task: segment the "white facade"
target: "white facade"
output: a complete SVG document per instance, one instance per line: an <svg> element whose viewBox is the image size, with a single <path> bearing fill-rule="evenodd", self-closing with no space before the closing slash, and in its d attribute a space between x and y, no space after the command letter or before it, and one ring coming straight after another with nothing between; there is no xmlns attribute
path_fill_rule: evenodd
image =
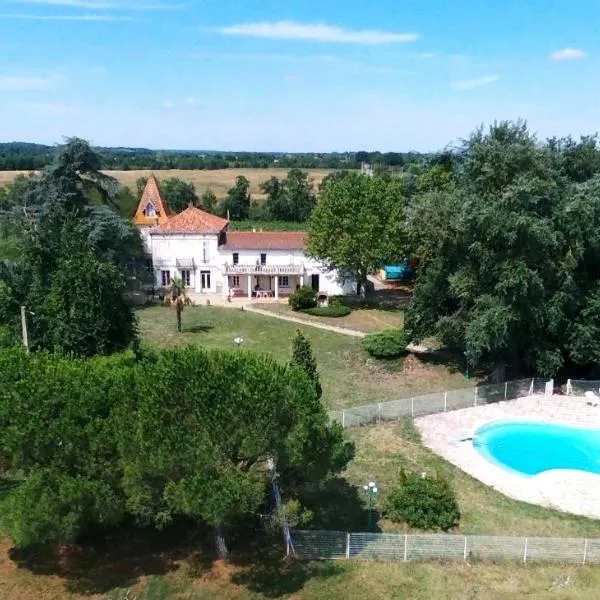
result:
<svg viewBox="0 0 600 600"><path fill-rule="evenodd" d="M157 288L167 287L174 277L182 278L187 286L197 294L243 295L250 298L265 296L277 297L290 295L298 286L307 285L327 296L354 293L354 283L341 281L336 272L328 271L320 264L307 257L299 247L286 249L275 249L270 238L268 245L271 249L259 247L261 238L278 235L273 233L240 234L223 232L219 234L211 233L187 233L165 232L157 228L149 231L147 247L151 255L156 278L155 283ZM234 237L251 237L251 248L242 248L239 243L229 243ZM293 234L282 234L283 239Z"/></svg>

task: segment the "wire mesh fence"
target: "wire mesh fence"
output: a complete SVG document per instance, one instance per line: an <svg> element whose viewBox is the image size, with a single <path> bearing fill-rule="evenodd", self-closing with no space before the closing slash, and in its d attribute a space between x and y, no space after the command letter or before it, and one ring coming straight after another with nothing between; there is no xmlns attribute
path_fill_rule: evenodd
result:
<svg viewBox="0 0 600 600"><path fill-rule="evenodd" d="M513 399L533 394L545 394L548 380L540 378L529 378L457 390L443 391L419 396L348 408L342 410L330 411L329 415L332 420L339 421L345 428L409 417L413 418L421 416Z"/></svg>
<svg viewBox="0 0 600 600"><path fill-rule="evenodd" d="M470 561L475 560L537 562L554 562L588 564L600 564L600 539L521 537L441 534L415 534L351 533L335 531L293 531L288 552L300 560L326 560L347 559L393 561L408 561L433 559Z"/></svg>
<svg viewBox="0 0 600 600"><path fill-rule="evenodd" d="M587 392L592 392L597 395L600 395L600 381L596 380L576 380L568 379L566 387L566 391L567 395L583 396Z"/></svg>

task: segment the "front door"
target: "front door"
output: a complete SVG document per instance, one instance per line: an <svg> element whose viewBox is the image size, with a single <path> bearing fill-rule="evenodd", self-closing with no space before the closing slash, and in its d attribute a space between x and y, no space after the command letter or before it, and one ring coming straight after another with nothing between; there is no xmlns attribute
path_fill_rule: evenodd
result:
<svg viewBox="0 0 600 600"><path fill-rule="evenodd" d="M209 271L201 271L201 291L204 292L209 292L211 289L211 272Z"/></svg>
<svg viewBox="0 0 600 600"><path fill-rule="evenodd" d="M311 286L314 291L318 292L320 287L320 278L319 274L315 274L311 275Z"/></svg>

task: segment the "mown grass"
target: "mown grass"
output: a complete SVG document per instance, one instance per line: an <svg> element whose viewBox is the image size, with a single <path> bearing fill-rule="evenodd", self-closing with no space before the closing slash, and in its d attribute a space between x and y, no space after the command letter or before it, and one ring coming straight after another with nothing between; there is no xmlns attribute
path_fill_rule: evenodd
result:
<svg viewBox="0 0 600 600"><path fill-rule="evenodd" d="M402 328L404 323L404 312L399 308L395 310L385 310L374 308L355 308L349 315L342 317L319 317L300 311L293 311L288 304L282 303L272 303L270 304L256 305L261 309L285 316L290 316L304 320L308 322L321 323L368 333L378 331L388 328Z"/></svg>
<svg viewBox="0 0 600 600"><path fill-rule="evenodd" d="M292 339L297 329L301 329L311 342L317 361L324 392L323 398L330 408L338 408L407 397L414 395L447 389L458 389L475 385L476 380L465 380L459 365L442 363L430 358L419 358L411 355L401 361L375 361L366 355L358 338L283 321L237 309L212 306L186 308L183 315L183 333L178 334L175 325L175 314L173 310L162 306L152 306L137 311L142 338L156 347L164 347L186 344L198 344L208 348L234 349L234 337L241 336L244 340L242 348L269 354L279 361L284 362L290 359Z"/></svg>
<svg viewBox="0 0 600 600"><path fill-rule="evenodd" d="M457 532L467 534L562 537L600 537L600 521L571 515L510 499L468 475L421 445L418 434L410 420L347 430L350 438L355 442L357 451L355 459L349 465L345 477L352 485L361 486L367 481L376 481L381 492L380 505L386 493L397 481L400 468L440 474L450 481L456 493L462 517ZM394 532L406 531L404 526L381 520L379 525L383 531Z"/></svg>

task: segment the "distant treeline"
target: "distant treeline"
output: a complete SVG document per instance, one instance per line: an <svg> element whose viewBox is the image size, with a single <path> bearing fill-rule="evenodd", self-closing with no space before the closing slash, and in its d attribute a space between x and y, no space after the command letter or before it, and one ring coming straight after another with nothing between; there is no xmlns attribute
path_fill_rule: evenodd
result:
<svg viewBox="0 0 600 600"><path fill-rule="evenodd" d="M101 169L126 170L162 170L173 169L196 170L212 170L228 168L305 168L348 169L360 168L362 163L368 163L375 166L399 168L409 164L422 162L432 156L413 152L400 153L394 152L310 153L273 153L154 150L139 148L95 148L102 160ZM0 171L40 169L50 164L59 147L19 142L0 143Z"/></svg>

